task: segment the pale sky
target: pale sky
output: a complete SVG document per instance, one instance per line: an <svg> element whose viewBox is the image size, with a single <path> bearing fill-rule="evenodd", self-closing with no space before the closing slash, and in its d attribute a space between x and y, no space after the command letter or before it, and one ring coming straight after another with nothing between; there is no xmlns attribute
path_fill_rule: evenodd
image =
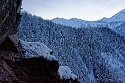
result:
<svg viewBox="0 0 125 83"><path fill-rule="evenodd" d="M23 2L22 6L23 10L28 11L28 12L38 16L40 16L45 19L49 19L56 18L56 17L69 19L72 18L77 18L85 20L90 20L90 21L94 20L98 20L104 17L107 17L108 18L112 16L123 9L125 9L125 0L23 0Z"/></svg>

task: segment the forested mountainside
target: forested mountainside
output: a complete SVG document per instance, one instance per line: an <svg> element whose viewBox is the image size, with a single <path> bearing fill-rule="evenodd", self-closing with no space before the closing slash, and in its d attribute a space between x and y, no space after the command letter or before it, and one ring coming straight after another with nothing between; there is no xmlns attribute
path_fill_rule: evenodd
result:
<svg viewBox="0 0 125 83"><path fill-rule="evenodd" d="M56 24L48 20L45 20L41 18L36 16L31 16L33 15L26 13L28 12L23 12L22 15L22 19L18 29L19 36L21 40L31 42L39 42L43 43L53 50L53 53L56 57L61 65L66 65L70 67L72 72L77 75L81 83L125 83L125 42L124 38L112 30L105 27L101 28L73 28L66 26Z"/></svg>

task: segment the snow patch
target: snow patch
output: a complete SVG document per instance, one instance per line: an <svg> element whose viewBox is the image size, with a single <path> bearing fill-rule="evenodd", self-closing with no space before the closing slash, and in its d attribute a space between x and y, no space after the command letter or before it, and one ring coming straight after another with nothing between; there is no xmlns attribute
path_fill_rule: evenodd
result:
<svg viewBox="0 0 125 83"><path fill-rule="evenodd" d="M40 57L44 57L46 59L51 61L52 60L57 60L55 56L50 55L50 51L51 52L53 51L46 46L46 45L39 42L30 42L22 41L21 39L21 42L22 46L25 51L25 53L24 57L27 58Z"/></svg>
<svg viewBox="0 0 125 83"><path fill-rule="evenodd" d="M73 80L77 79L77 76L73 74L72 73L72 72L68 66L60 66L58 70L58 73L61 79L68 79L72 78Z"/></svg>

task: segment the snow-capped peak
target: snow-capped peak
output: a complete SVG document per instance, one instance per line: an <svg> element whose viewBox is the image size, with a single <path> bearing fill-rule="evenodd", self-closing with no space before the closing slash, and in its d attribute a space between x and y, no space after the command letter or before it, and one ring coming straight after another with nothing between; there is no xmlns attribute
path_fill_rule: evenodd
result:
<svg viewBox="0 0 125 83"><path fill-rule="evenodd" d="M102 21L110 22L121 21L125 21L125 9L122 10L114 15L110 18L103 17L101 20Z"/></svg>
<svg viewBox="0 0 125 83"><path fill-rule="evenodd" d="M125 9L123 10L122 10L110 18L103 17L103 18L97 21L88 21L76 18L67 19L61 18L55 18L50 21L53 21L55 23L64 25L73 27L78 28L85 27L83 28L96 27L108 27L112 29L115 27L116 27L122 24L125 20Z"/></svg>
<svg viewBox="0 0 125 83"><path fill-rule="evenodd" d="M110 21L125 21L125 9L123 10L122 10L110 18Z"/></svg>

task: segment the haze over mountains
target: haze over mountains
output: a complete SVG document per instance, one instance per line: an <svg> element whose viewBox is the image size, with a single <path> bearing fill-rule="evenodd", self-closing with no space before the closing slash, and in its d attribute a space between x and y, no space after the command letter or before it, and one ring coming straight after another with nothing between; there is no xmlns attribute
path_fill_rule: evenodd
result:
<svg viewBox="0 0 125 83"><path fill-rule="evenodd" d="M20 25L18 29L19 36L21 40L31 42L38 42L43 43L53 50L53 53L56 57L61 65L66 65L70 67L72 72L77 76L80 82L81 83L125 83L125 41L124 37L123 37L114 31L114 26L122 29L122 27L118 27L124 23L124 21L115 21L111 22L97 21L92 22L88 21L84 21L84 23L86 27L78 28L74 28L67 26L58 24L53 22L49 20L45 20L39 17L31 15L26 12L22 12L22 19ZM73 19L69 19L75 22L74 23L82 24L82 20ZM113 28L111 29L106 27L109 27L104 23L109 23ZM91 26L95 26L94 28Z"/></svg>

